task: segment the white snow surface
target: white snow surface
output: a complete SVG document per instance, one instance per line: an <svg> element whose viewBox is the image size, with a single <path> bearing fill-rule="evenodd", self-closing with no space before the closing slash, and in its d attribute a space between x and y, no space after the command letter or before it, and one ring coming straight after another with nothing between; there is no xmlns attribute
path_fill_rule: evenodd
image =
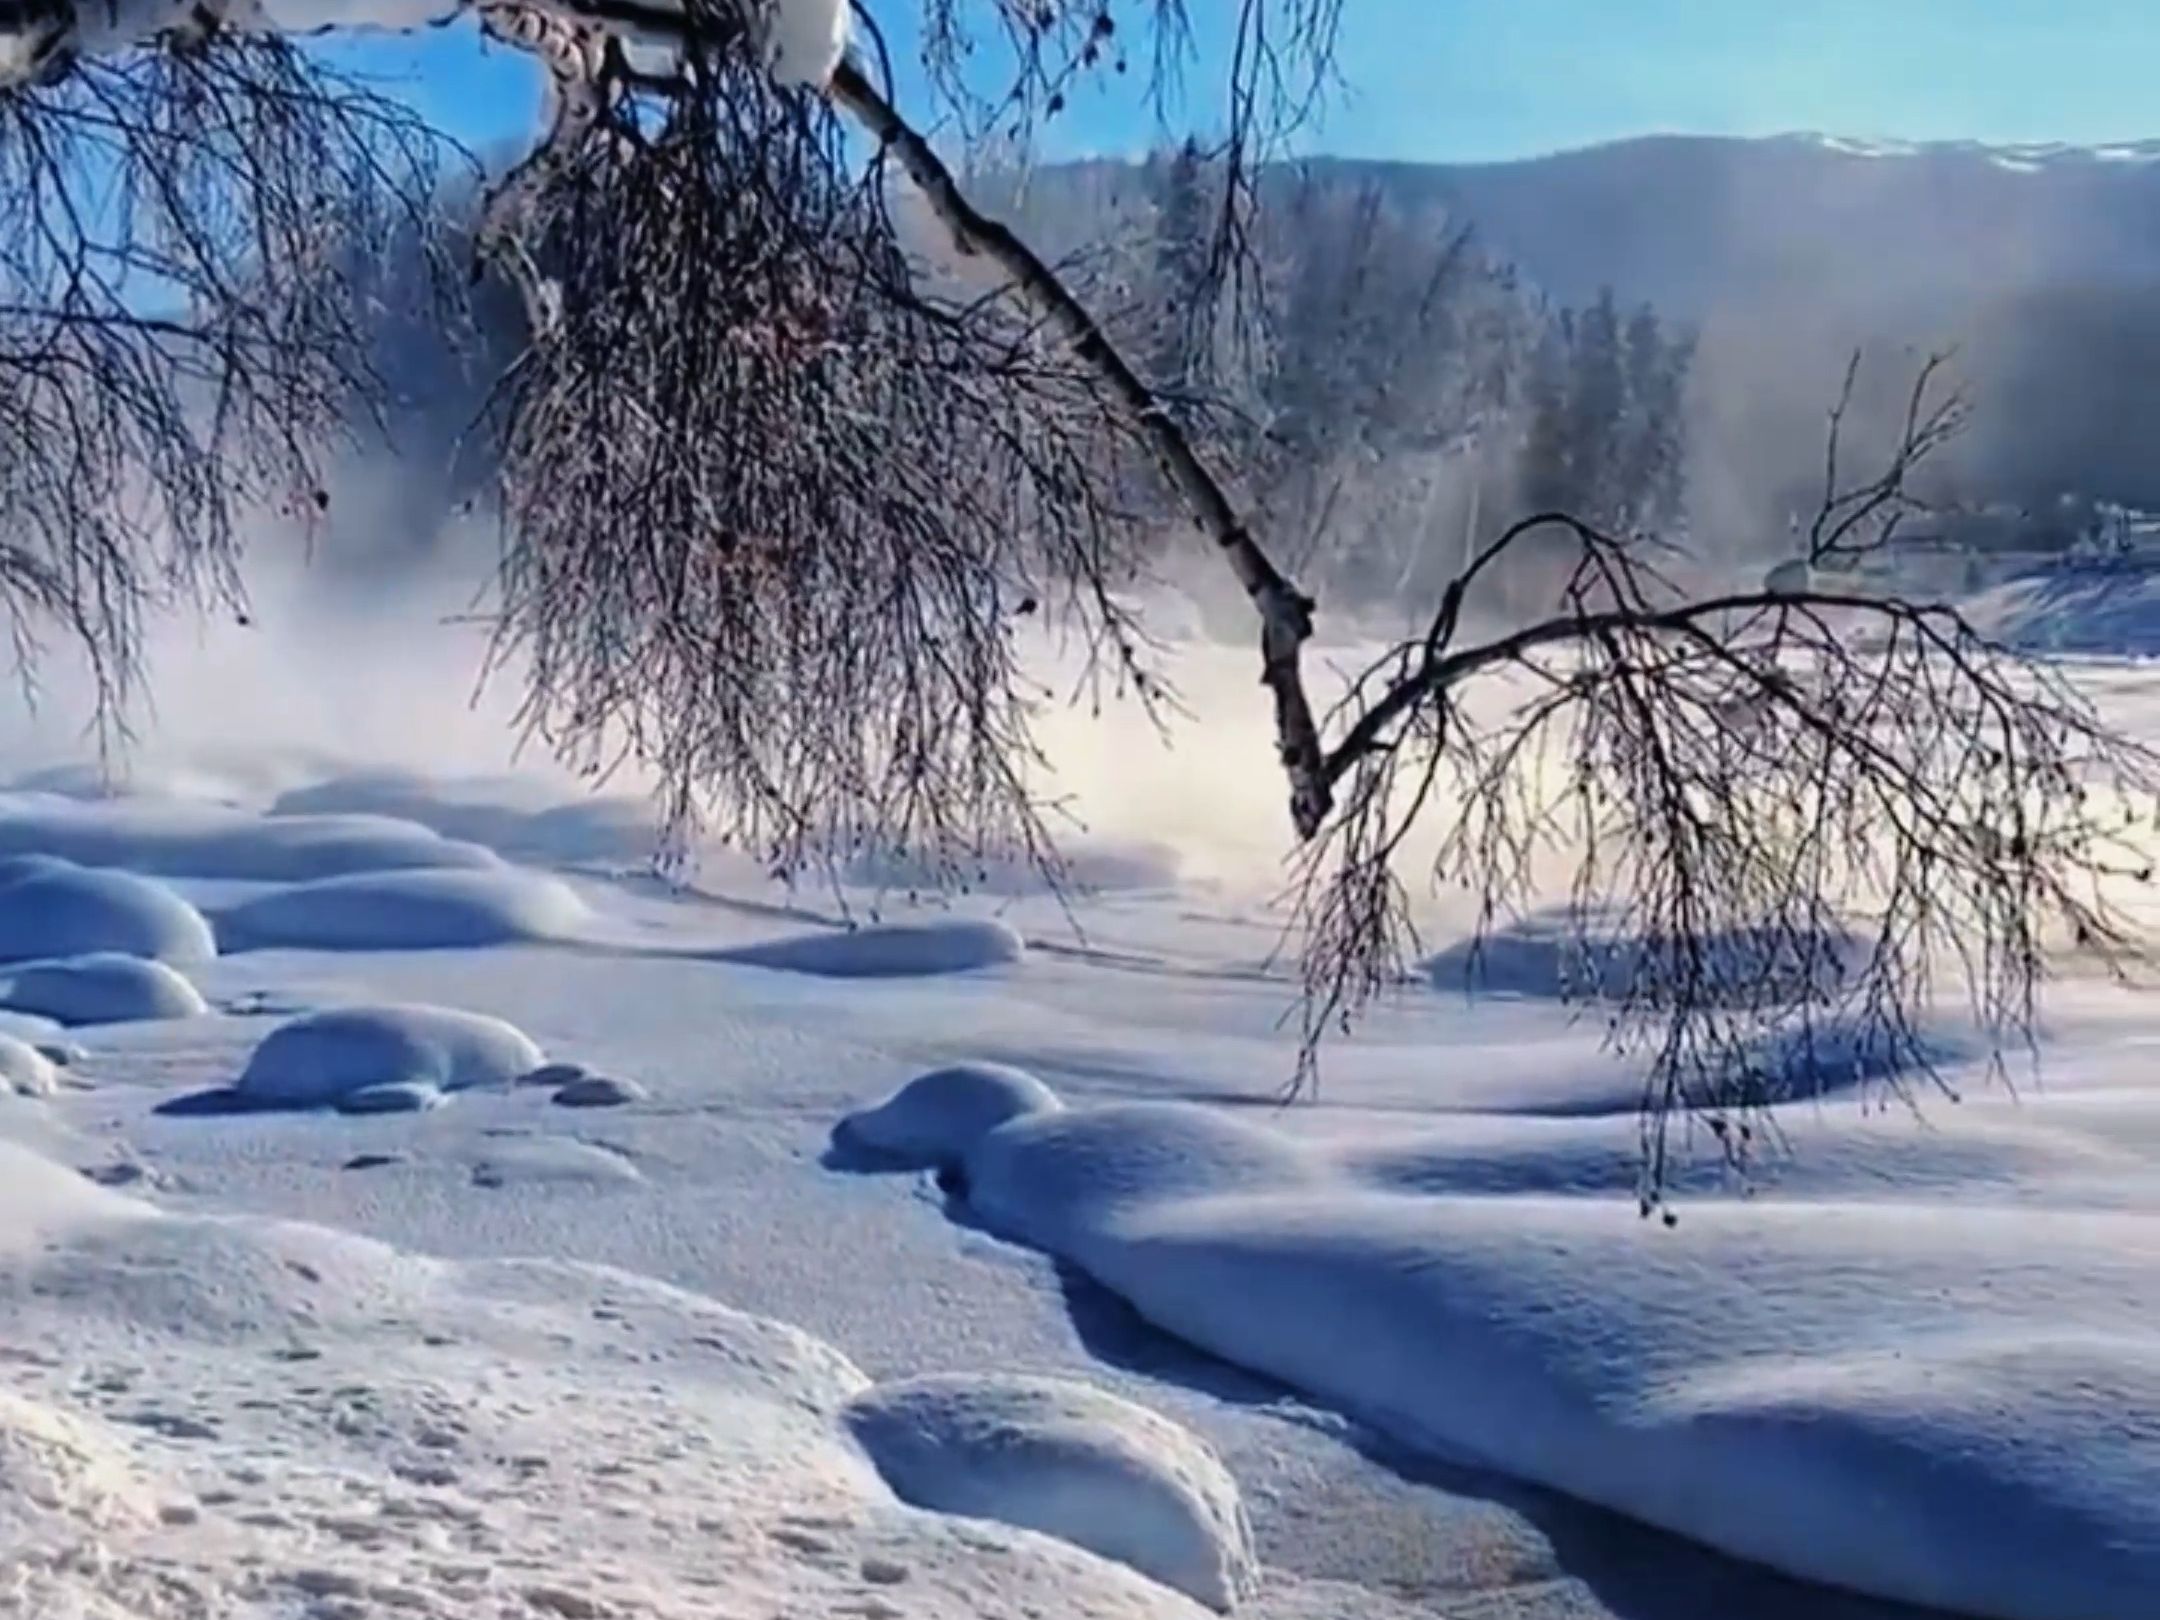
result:
<svg viewBox="0 0 2160 1620"><path fill-rule="evenodd" d="M810 933L728 949L716 958L748 966L830 978L885 978L961 973L1016 963L1024 953L1024 938L1011 927L997 920L954 918L912 923L885 923Z"/></svg>
<svg viewBox="0 0 2160 1620"><path fill-rule="evenodd" d="M162 961L112 952L95 952L77 956L20 963L0 968L0 1005L65 1025L96 1025L137 1021L193 1018L207 1011L206 1001L188 978Z"/></svg>
<svg viewBox="0 0 2160 1620"><path fill-rule="evenodd" d="M332 950L429 949L462 948L566 938L585 918L585 907L563 882L543 874L507 868L479 870L408 870L352 873L276 889L242 900L217 914L218 933L228 949L293 946Z"/></svg>
<svg viewBox="0 0 2160 1620"><path fill-rule="evenodd" d="M186 964L216 955L216 943L209 925L197 909L161 883L123 871L88 869L51 856L0 857L0 962L79 955L107 951Z"/></svg>
<svg viewBox="0 0 2160 1620"><path fill-rule="evenodd" d="M849 933L830 906L718 866L684 890L589 865L607 852L538 829L629 826L620 810L410 772L392 791L349 761L254 796L295 816L163 797L88 804L23 793L0 801L0 848L163 878L218 916L340 876L423 873L561 886L581 910L560 936L453 947L415 927L239 951L189 965L93 957L90 975L161 976L221 1015L84 1027L64 1087L0 1113L0 1311L8 1323L0 1482L0 1590L32 1613L267 1620L305 1613L830 1613L940 1620L1008 1613L1193 1616L1233 1587L1254 1620L1477 1614L1504 1620L1904 1620L1879 1599L1914 1598L2004 1620L2125 1620L2155 1587L2160 1506L2160 1022L2149 994L2073 982L2053 1001L2039 1068L2014 1099L1987 1083L1980 1047L1946 1012L1933 1042L1964 1104L1874 1109L1880 1062L1859 1043L1771 1037L1809 1099L1776 1109L1778 1151L1739 1186L1709 1150L1677 1166L1678 1228L1636 1218L1637 1070L1538 985L1541 946L1503 995L1414 987L1328 1055L1319 1107L1278 1106L1291 1065L1273 916L1194 877L1084 900L1085 941L1024 887ZM854 1436L860 1416L925 1380L942 1389L906 1431L938 1461L925 1487ZM50 1035L38 975L84 976L79 961L0 967L22 1040ZM635 1080L635 1107L556 1108L552 1091L582 1074ZM2135 672L2096 673L2103 699L2143 724ZM985 1484L998 1501L945 1513L900 1502ZM1072 1390L1077 1384L1156 1414L1177 1438ZM1052 1380L1060 1394L1029 1407L1013 1381ZM339 831L303 854L288 822Z"/></svg>
<svg viewBox="0 0 2160 1620"><path fill-rule="evenodd" d="M346 1007L305 1015L279 1025L257 1045L233 1087L239 1098L262 1107L348 1106L359 1095L361 1110L401 1111L383 1088L418 1088L440 1092L508 1086L543 1062L543 1051L522 1031L499 1019L459 1010L421 1005Z"/></svg>
<svg viewBox="0 0 2160 1620"><path fill-rule="evenodd" d="M845 1420L897 1494L918 1506L1041 1531L1124 1564L1225 1613L1257 1582L1252 1533L1235 1482L1214 1453L1190 1434L1141 1406L1085 1385L1052 1379L943 1375L877 1386L850 1401Z"/></svg>

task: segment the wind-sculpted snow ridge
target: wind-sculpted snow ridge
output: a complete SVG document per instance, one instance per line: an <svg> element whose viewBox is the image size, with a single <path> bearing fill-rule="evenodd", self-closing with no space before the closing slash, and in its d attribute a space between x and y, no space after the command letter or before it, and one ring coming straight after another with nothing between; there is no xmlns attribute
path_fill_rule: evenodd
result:
<svg viewBox="0 0 2160 1620"><path fill-rule="evenodd" d="M944 1144L913 1138L978 1224L1071 1262L1186 1342L1295 1386L1421 1449L1481 1463L1807 1580L1995 1620L2114 1620L2147 1610L2160 1586L2160 1221L2152 1210L1920 1202L1887 1177L1862 1197L1692 1199L1674 1228L1638 1219L1620 1159L1587 1156L1587 1135L1626 1129L1626 1120L1433 1117L1417 1177L1414 1151L1377 1142L1320 1148L1220 1111L1169 1103L1062 1108L1043 1104L1004 1117L920 1106L912 1123L950 1123ZM1865 1151L1848 1141L1824 1186L1862 1186ZM1975 1148L1960 1128L1945 1128L1952 1154ZM1480 1189L1477 1178L1505 1159L1509 1175ZM866 1118L910 1109L906 1090ZM2006 1177L2020 1149L1995 1141ZM2043 1157L2035 1173L2075 1172ZM1541 1183L1594 1197L1532 1192Z"/></svg>
<svg viewBox="0 0 2160 1620"><path fill-rule="evenodd" d="M80 955L108 951L180 963L202 961L215 955L217 946L209 924L195 907L163 885L125 871L89 869L49 855L0 856L0 962Z"/></svg>
<svg viewBox="0 0 2160 1620"><path fill-rule="evenodd" d="M1031 1453L995 1461L976 1450L972 1420L1017 1398L1003 1383L956 1380L891 1405L841 1353L799 1331L630 1274L562 1262L438 1262L316 1227L157 1212L0 1139L0 1313L7 1320L8 1384L0 1399L0 1529L9 1613L268 1620L305 1614L478 1614L702 1620L718 1615L815 1614L966 1620L989 1614L1087 1615L1096 1620L1200 1620L1209 1611L1157 1581L1056 1537L1077 1525L1137 1527L1165 1502L1236 1541L1243 1510L1191 1437L1122 1404L1055 1387L1027 1399ZM914 1508L898 1498L850 1431L886 1409L924 1412L927 1466L976 1473L994 1464L1049 1533ZM1144 1537L1138 1556L1188 1550L1164 1523Z"/></svg>

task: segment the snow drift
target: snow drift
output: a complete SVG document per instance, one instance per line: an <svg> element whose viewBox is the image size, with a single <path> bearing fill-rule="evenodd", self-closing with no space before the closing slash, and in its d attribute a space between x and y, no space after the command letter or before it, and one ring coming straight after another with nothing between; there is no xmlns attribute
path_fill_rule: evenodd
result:
<svg viewBox="0 0 2160 1620"><path fill-rule="evenodd" d="M1889 1202L1717 1201L1691 1205L1675 1231L1641 1220L1622 1198L1427 1196L1381 1189L1353 1175L1356 1155L1298 1145L1271 1130L1197 1107L1141 1104L1027 1113L983 1133L961 1120L941 1158L979 1222L1075 1263L1169 1333L1316 1395L1422 1449L1479 1462L1808 1580L1996 1620L2117 1620L2160 1590L2160 1433L2145 1416L2160 1411L2160 1224L2144 1214ZM1516 1121L1513 1127L1583 1132L1591 1121Z"/></svg>

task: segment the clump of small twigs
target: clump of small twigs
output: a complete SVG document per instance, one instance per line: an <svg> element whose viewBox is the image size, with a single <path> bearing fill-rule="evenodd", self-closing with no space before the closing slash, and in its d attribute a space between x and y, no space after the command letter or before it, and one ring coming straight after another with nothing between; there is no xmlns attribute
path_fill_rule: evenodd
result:
<svg viewBox="0 0 2160 1620"><path fill-rule="evenodd" d="M552 157L528 196L537 334L501 398L505 540L498 655L518 658L532 728L595 772L632 757L658 773L672 830L704 825L786 872L903 853L934 882L962 883L989 858L1055 863L1030 771L1035 688L1021 671L1018 637L1044 617L1071 625L1105 666L1154 692L1119 591L1139 570L1142 527L1116 498L1125 427L1086 371L1043 344L1006 297L945 298L914 273L886 211L889 177L851 154L824 104L775 91L740 50L689 52L666 79L602 82L593 126Z"/></svg>
<svg viewBox="0 0 2160 1620"><path fill-rule="evenodd" d="M0 593L25 678L44 628L56 623L84 650L108 719L134 683L144 613L176 594L234 601L237 538L246 513L266 502L312 516L323 501L318 459L368 393L363 307L350 282L349 241L426 223L442 144L412 113L325 68L281 39L213 36L74 64L43 83L0 92Z"/></svg>
<svg viewBox="0 0 2160 1620"><path fill-rule="evenodd" d="M2038 991L2067 950L2119 971L2138 948L2108 886L2151 876L2136 834L2153 810L2160 760L2109 728L2059 668L1996 643L1949 606L1870 590L1839 570L1882 548L1919 505L1912 476L1963 417L1931 362L1915 384L1900 441L1879 475L1848 481L1834 413L1824 493L1804 567L1780 569L1763 588L1704 594L1675 584L1654 541L1606 533L1561 513L1526 518L1489 543L1451 588L1426 637L1397 647L1352 688L1328 762L1339 805L1304 861L1308 1044L1404 976L1417 949L1402 866L1413 828L1439 827L1430 876L1475 896L1481 936L1533 902L1535 863L1553 853L1573 872L1565 912L1583 1001L1597 1003L1618 1043L1644 1056L1644 1209L1660 1203L1677 1121L1701 1119L1728 1158L1746 1160L1771 1104L1809 1086L1819 1055L1859 1053L1899 1091L1937 1076L1923 1025L1940 992L1961 992L1997 1057L2034 1039ZM1511 546L1540 531L1568 535L1579 557L1551 616L1480 641L1463 633L1464 594Z"/></svg>

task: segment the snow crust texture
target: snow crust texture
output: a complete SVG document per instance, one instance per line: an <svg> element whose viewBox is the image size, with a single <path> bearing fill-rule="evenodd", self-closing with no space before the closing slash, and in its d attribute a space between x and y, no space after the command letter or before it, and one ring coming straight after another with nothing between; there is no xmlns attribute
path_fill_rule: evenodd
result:
<svg viewBox="0 0 2160 1620"><path fill-rule="evenodd" d="M161 1214L0 1139L0 1308L8 1322L8 1387L0 1393L0 1569L10 1613L140 1620L394 1614L590 1617L821 1614L960 1620L991 1613L1087 1615L1105 1620L1196 1620L1208 1611L1167 1586L1047 1533L916 1509L896 1496L851 1433L870 1382L842 1354L801 1332L629 1274L562 1262L426 1261L370 1241L278 1221ZM1195 1470L1166 1500L1237 1523L1236 1501L1169 1425L1069 1396L1020 1411L1051 1454L1008 1469L1021 1503L1046 1501L1072 1468L1083 1505L1118 1458L1135 1458L1128 1510L1161 1488L1148 1457ZM1004 1410L1010 1391L975 1396L961 1384L938 1403L955 1414ZM971 1464L965 1424L949 1442L962 1472ZM1046 1515L1073 1529L1072 1508Z"/></svg>

